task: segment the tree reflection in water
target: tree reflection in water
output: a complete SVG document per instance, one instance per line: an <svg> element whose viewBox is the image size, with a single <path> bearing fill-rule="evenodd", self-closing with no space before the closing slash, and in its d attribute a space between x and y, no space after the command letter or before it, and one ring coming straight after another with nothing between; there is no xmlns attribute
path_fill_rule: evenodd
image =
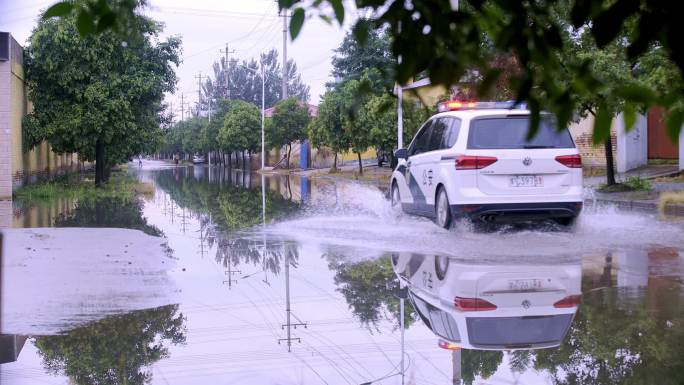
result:
<svg viewBox="0 0 684 385"><path fill-rule="evenodd" d="M549 370L555 384L682 384L684 379L684 300L681 283L652 277L648 288L614 288L591 292L586 295L571 327L565 343L558 348L535 351L533 360L528 361L528 365L538 370Z"/></svg>
<svg viewBox="0 0 684 385"><path fill-rule="evenodd" d="M178 305L169 305L162 307L113 316L70 331L63 335L36 337L35 344L47 370L54 374L64 373L75 385L126 384L132 385L150 383L151 373L146 367L169 356L168 345L185 343L186 336L185 317L178 310Z"/></svg>
<svg viewBox="0 0 684 385"><path fill-rule="evenodd" d="M298 248L296 242L285 240L275 240L271 237L260 238L252 234L248 236L240 231L259 225L263 221L270 222L290 215L300 208L301 204L290 199L292 195L288 188L290 176L276 176L285 179L285 189L288 199L278 192L266 188L266 218L262 218L262 192L259 186L254 186L257 179L246 173L233 173L229 170L220 170L217 179L212 183L206 178L197 178L191 168L162 171L156 174L156 183L177 205L190 211L200 222L202 242L207 242L208 249L216 246L215 260L226 268L232 269L242 263L261 266L261 271L280 274L284 258L288 255L293 264L299 259Z"/></svg>
<svg viewBox="0 0 684 385"><path fill-rule="evenodd" d="M58 216L55 222L55 227L99 227L135 229L140 230L147 234L155 236L162 236L163 234L157 227L148 224L142 213L143 207L143 203L137 199L128 199L109 197L108 198L86 199L77 202L75 207L69 214L62 214Z"/></svg>
<svg viewBox="0 0 684 385"><path fill-rule="evenodd" d="M342 248L334 247L328 247L322 257L328 261L328 267L335 272L334 281L338 287L337 291L343 295L352 312L365 327L372 328L379 331L379 322L383 320L391 321L395 330L400 324L400 311L398 294L399 288L399 280L397 279L388 256L360 261L351 261ZM406 328L410 327L417 317L411 304L408 300L405 304L404 323Z"/></svg>

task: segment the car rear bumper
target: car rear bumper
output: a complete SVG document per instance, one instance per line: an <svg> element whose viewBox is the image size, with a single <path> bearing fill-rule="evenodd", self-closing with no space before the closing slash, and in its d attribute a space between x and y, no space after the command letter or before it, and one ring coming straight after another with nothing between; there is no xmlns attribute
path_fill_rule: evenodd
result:
<svg viewBox="0 0 684 385"><path fill-rule="evenodd" d="M552 219L573 218L578 216L582 209L584 203L580 202L555 202L533 203L512 203L478 204L451 205L451 212L453 217L460 218L468 218L474 221L497 223L505 223L525 221L534 221L548 219Z"/></svg>

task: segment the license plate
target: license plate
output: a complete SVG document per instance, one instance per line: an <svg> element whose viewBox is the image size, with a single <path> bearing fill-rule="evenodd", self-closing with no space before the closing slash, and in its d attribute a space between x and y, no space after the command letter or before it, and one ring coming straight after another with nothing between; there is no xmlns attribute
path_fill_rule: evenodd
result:
<svg viewBox="0 0 684 385"><path fill-rule="evenodd" d="M508 289L512 291L532 291L539 290L543 289L542 279L521 279L517 280L508 280Z"/></svg>
<svg viewBox="0 0 684 385"><path fill-rule="evenodd" d="M522 175L518 176L514 176L510 177L509 182L509 187L543 187L543 177L538 175Z"/></svg>

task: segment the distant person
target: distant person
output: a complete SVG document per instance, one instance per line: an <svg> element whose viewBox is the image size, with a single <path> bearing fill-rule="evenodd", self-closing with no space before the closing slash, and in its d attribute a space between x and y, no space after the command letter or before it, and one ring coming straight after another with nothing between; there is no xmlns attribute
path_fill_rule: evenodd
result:
<svg viewBox="0 0 684 385"><path fill-rule="evenodd" d="M138 163L140 169L142 166L142 157L140 154L138 158Z"/></svg>
<svg viewBox="0 0 684 385"><path fill-rule="evenodd" d="M179 160L179 156L176 152L176 154L174 154L174 162L176 166L178 166Z"/></svg>

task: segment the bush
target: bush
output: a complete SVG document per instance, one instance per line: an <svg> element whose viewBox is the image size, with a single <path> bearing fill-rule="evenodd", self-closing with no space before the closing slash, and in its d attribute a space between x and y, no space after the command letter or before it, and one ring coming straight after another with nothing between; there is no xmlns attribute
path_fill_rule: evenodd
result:
<svg viewBox="0 0 684 385"><path fill-rule="evenodd" d="M635 191L646 190L652 190L652 185L650 181L646 179L637 176L628 177L628 178L622 183L631 189Z"/></svg>

